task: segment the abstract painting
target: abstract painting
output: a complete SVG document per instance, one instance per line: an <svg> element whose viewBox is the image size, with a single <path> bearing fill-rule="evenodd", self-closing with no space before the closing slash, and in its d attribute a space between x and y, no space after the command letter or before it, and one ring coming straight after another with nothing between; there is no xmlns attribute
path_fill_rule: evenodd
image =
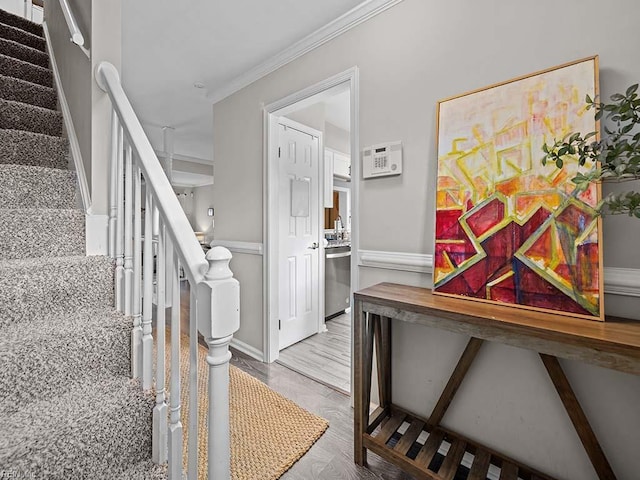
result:
<svg viewBox="0 0 640 480"><path fill-rule="evenodd" d="M571 180L578 171L587 170L589 166L579 167L577 160L566 161L563 168L541 164L543 143L549 144L571 132L589 133L598 130L593 111L586 111L585 96L594 97L598 91L598 57L591 57L445 100L438 103L438 159L434 267L434 293L458 296L485 302L498 303L598 320L604 320L602 273L601 220L595 209L601 197L600 186L593 183L585 192L577 192Z"/></svg>

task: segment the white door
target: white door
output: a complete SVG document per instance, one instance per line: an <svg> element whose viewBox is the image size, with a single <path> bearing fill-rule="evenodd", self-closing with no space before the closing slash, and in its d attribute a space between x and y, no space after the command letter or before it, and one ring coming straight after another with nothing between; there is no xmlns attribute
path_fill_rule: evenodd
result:
<svg viewBox="0 0 640 480"><path fill-rule="evenodd" d="M304 126L283 119L278 122L279 142L279 253L279 348L282 349L311 335L318 332L319 318L319 255L322 250L319 246L320 239L319 220L319 185L320 181L319 138L313 134L305 132Z"/></svg>

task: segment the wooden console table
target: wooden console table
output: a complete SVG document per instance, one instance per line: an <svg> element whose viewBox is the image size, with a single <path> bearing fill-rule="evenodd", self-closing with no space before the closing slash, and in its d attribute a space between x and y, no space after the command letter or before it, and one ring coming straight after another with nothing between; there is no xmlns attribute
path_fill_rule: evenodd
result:
<svg viewBox="0 0 640 480"><path fill-rule="evenodd" d="M355 293L354 299L354 450L354 461L365 466L368 449L420 479L450 480L454 478L466 452L474 455L467 480L485 480L490 464L500 467L500 480L553 480L548 476L439 425L484 340L497 342L538 352L545 367L600 479L616 479L615 475L558 361L558 357L575 360L625 372L640 375L640 322L613 318L603 322L592 321L434 295L427 289L388 283L382 283ZM391 319L429 326L466 335L471 337L437 403L428 419L410 413L393 404L391 390ZM380 406L370 414L372 361L375 342ZM444 440L451 445L443 459L437 452ZM415 441L425 434L429 434L424 444ZM402 434L398 431L403 424L408 426Z"/></svg>

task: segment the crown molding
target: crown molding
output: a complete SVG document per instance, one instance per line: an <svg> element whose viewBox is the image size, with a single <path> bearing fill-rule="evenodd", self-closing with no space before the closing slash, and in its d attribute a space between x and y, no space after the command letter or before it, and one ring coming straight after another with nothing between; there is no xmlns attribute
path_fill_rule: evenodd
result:
<svg viewBox="0 0 640 480"><path fill-rule="evenodd" d="M355 27L401 2L403 0L368 0L361 4L324 26L262 63L235 78L225 85L213 91L208 97L214 104L220 101L278 69Z"/></svg>

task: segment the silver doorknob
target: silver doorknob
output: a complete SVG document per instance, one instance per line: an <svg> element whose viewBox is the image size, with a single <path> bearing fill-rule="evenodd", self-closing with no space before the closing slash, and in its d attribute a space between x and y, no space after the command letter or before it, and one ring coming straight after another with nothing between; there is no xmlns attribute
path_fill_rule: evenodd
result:
<svg viewBox="0 0 640 480"><path fill-rule="evenodd" d="M315 242L311 245L313 246L308 247L308 249L314 249L314 250L319 248L319 244L316 242Z"/></svg>

